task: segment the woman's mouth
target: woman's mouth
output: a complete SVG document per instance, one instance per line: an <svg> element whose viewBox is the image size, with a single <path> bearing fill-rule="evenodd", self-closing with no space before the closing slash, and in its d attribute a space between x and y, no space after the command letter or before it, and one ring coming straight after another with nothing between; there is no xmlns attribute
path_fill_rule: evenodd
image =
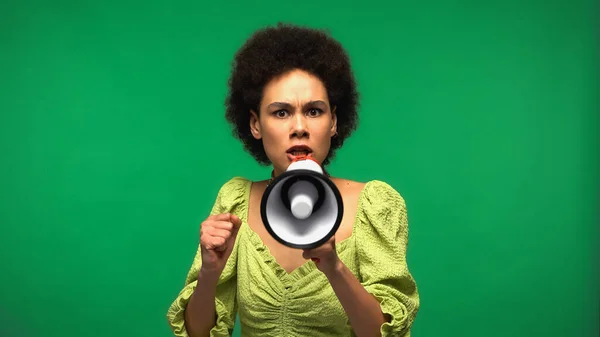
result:
<svg viewBox="0 0 600 337"><path fill-rule="evenodd" d="M302 158L309 158L313 155L311 153L307 152L290 152L292 153L288 153L287 156L290 161L294 161L299 159Z"/></svg>
<svg viewBox="0 0 600 337"><path fill-rule="evenodd" d="M306 156L310 153L307 151L295 151L291 152L292 155L297 157L300 156Z"/></svg>
<svg viewBox="0 0 600 337"><path fill-rule="evenodd" d="M305 157L310 157L312 152L312 148L311 150L308 146L302 145L297 145L288 149L287 152L288 159L291 161L298 159L296 158Z"/></svg>

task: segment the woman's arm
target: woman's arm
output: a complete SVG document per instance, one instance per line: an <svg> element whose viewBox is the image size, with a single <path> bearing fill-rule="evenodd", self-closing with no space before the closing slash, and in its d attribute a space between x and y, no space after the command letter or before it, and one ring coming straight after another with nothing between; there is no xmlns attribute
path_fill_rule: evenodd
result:
<svg viewBox="0 0 600 337"><path fill-rule="evenodd" d="M304 250L303 257L314 261L317 267L327 278L348 317L351 326L358 337L365 336L381 336L381 326L387 321L383 313L379 301L369 293L354 275L338 257L335 246L335 236L320 247Z"/></svg>
<svg viewBox="0 0 600 337"><path fill-rule="evenodd" d="M354 227L357 244L358 267L356 276L344 264L337 255L333 238L321 246L303 251L303 257L314 261L318 269L325 274L345 311L356 334L360 336L409 336L411 328L420 306L419 294L415 280L409 271L406 258L408 238L408 226L406 206L403 198L388 184L375 180L367 188L363 202L360 222Z"/></svg>
<svg viewBox="0 0 600 337"><path fill-rule="evenodd" d="M167 319L174 336L181 337L212 336L230 336L234 326L237 309L236 297L237 281L235 258L230 258L226 267L221 273L214 273L202 268L200 253L198 249L194 262L188 273L184 286L168 309Z"/></svg>
<svg viewBox="0 0 600 337"><path fill-rule="evenodd" d="M238 217L232 217L230 212L237 210L240 191L245 185L245 181L241 179L232 179L222 186L210 214L211 222L205 221L201 226L201 236L192 265L188 271L184 285L167 311L167 319L174 336L181 337L210 336L230 336L234 327L237 308L236 292L237 288L237 246L235 238L242 222ZM224 243L221 239L207 240L211 236L219 236L226 230L232 229L232 234ZM228 225L224 229L217 225L224 221L231 221L235 226Z"/></svg>
<svg viewBox="0 0 600 337"><path fill-rule="evenodd" d="M338 259L338 263L336 267L329 272L325 274L329 281L335 293L349 318L350 324L358 337L365 336L381 336L380 329L383 323L387 321L376 298L366 291L364 287L342 261Z"/></svg>
<svg viewBox="0 0 600 337"><path fill-rule="evenodd" d="M189 337L202 337L210 335L210 330L215 326L216 320L216 306L215 304L216 290L219 275L211 274L207 274L200 271L198 275L198 283L203 286L196 287L185 310L185 327Z"/></svg>

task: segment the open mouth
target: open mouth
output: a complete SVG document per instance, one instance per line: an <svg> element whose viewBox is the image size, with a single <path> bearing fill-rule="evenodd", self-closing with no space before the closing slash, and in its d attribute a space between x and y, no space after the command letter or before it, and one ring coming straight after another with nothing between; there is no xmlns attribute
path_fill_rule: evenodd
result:
<svg viewBox="0 0 600 337"><path fill-rule="evenodd" d="M294 156L306 156L311 152L305 151L294 151L292 152L288 152L290 153Z"/></svg>
<svg viewBox="0 0 600 337"><path fill-rule="evenodd" d="M303 156L308 156L312 153L312 149L311 149L307 146L302 145L300 146L294 146L287 150L288 156L298 157Z"/></svg>

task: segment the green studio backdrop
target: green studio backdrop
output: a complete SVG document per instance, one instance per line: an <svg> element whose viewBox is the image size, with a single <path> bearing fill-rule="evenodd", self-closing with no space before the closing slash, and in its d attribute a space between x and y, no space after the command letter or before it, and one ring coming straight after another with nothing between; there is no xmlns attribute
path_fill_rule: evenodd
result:
<svg viewBox="0 0 600 337"><path fill-rule="evenodd" d="M207 216L220 186L234 175L263 180L270 174L269 168L258 166L233 137L224 119L223 103L232 55L254 29L281 21L326 28L345 45L351 56L362 96L360 126L329 168L333 175L361 181L376 179L388 182L402 194L408 206L410 233L408 261L421 293L421 309L413 329L413 336L528 336L598 336L597 264L598 138L596 26L592 1L367 1L244 2L152 1L12 1L0 3L0 227L0 334L4 336L170 336L165 314L181 287L197 247L200 222Z"/></svg>

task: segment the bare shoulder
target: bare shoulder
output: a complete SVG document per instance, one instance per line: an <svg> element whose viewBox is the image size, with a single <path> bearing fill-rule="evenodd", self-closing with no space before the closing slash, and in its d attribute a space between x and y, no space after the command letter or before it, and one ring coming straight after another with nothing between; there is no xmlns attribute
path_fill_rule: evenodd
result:
<svg viewBox="0 0 600 337"><path fill-rule="evenodd" d="M331 179L336 185L340 191L341 194L346 196L353 197L357 197L365 187L366 183L347 179L341 178L332 178Z"/></svg>
<svg viewBox="0 0 600 337"><path fill-rule="evenodd" d="M250 193L250 198L252 199L261 198L268 185L269 180L260 180L258 181L253 181L251 182Z"/></svg>

